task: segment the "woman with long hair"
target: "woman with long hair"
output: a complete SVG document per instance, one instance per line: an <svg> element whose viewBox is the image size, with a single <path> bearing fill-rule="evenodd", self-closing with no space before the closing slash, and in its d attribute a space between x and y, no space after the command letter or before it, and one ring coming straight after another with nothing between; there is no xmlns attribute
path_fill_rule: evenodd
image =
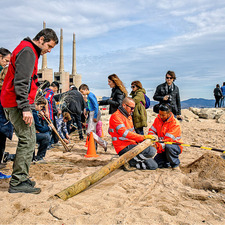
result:
<svg viewBox="0 0 225 225"><path fill-rule="evenodd" d="M135 102L135 108L133 114L133 120L134 126L136 133L143 135L144 135L143 127L147 127L147 113L145 107L146 102L145 100L145 96L146 92L142 85L140 81L134 81L131 83L131 87L132 91L130 94Z"/></svg>
<svg viewBox="0 0 225 225"><path fill-rule="evenodd" d="M109 114L113 114L118 108L119 106L122 102L125 97L127 97L127 91L123 83L116 74L113 74L108 76L108 84L112 90L111 96L109 99L100 101L99 104L100 105L109 105Z"/></svg>

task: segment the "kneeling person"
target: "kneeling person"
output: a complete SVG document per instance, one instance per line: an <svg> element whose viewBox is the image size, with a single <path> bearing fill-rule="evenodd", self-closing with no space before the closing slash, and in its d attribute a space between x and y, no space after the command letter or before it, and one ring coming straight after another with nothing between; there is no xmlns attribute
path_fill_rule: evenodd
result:
<svg viewBox="0 0 225 225"><path fill-rule="evenodd" d="M159 107L159 112L158 116L154 121L153 125L150 127L148 135L155 135L158 137L159 141L167 142L171 142L182 143L181 136L181 128L179 123L171 111L170 105L166 104L161 104ZM168 144L157 142L156 141L155 146L157 150L157 154L154 159L157 163L159 168L165 168L172 167L172 169L179 169L180 160L179 159L179 155L182 151L183 147L175 144Z"/></svg>
<svg viewBox="0 0 225 225"><path fill-rule="evenodd" d="M112 137L112 142L115 149L118 155L120 156L135 147L139 143L145 140L145 136L135 133L134 127L131 115L135 107L135 101L131 98L127 97L123 100L122 104L115 113L112 114L109 121L109 133ZM135 167L139 169L145 169L154 170L158 167L156 162L151 158L156 154L156 150L153 146L149 146L142 152L129 161L129 165L132 167Z"/></svg>
<svg viewBox="0 0 225 225"><path fill-rule="evenodd" d="M70 138L69 133L67 129L67 122L71 120L71 117L69 113L68 112L64 112L62 115L61 110L59 110L58 117L54 117L56 118L57 130L60 136L66 144L70 144L69 143Z"/></svg>
<svg viewBox="0 0 225 225"><path fill-rule="evenodd" d="M32 111L34 119L36 131L36 142L38 145L38 151L36 157L34 151L33 161L37 162L38 163L43 163L45 162L43 158L45 157L47 149L49 145L51 139L49 131L50 131L53 125L49 125L49 127L46 123L42 123L44 122L41 118L44 112L40 110L42 110L45 107L47 103L46 99L42 96L35 102L35 110ZM40 118L39 116L40 114Z"/></svg>

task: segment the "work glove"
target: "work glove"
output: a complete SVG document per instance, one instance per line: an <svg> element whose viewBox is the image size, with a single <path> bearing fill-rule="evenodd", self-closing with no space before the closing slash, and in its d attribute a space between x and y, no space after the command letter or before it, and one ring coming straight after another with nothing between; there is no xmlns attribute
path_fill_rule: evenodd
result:
<svg viewBox="0 0 225 225"><path fill-rule="evenodd" d="M151 139L153 141L157 141L158 139L158 137L154 135L144 135L144 140L149 139Z"/></svg>

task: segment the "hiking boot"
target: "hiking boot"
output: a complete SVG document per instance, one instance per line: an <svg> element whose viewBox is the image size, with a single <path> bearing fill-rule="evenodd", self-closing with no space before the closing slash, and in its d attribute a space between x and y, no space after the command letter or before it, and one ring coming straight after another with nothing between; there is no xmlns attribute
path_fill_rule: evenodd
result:
<svg viewBox="0 0 225 225"><path fill-rule="evenodd" d="M130 171L128 172L133 171L137 170L137 168L135 167L131 167L129 163L125 163L122 168L123 168L124 171Z"/></svg>
<svg viewBox="0 0 225 225"><path fill-rule="evenodd" d="M28 178L27 182L33 187L36 185L36 182L31 180Z"/></svg>
<svg viewBox="0 0 225 225"><path fill-rule="evenodd" d="M36 188L32 187L32 186L29 181L25 181L16 186L11 186L11 184L8 190L9 193L27 193L38 194L42 191L41 190L40 188Z"/></svg>

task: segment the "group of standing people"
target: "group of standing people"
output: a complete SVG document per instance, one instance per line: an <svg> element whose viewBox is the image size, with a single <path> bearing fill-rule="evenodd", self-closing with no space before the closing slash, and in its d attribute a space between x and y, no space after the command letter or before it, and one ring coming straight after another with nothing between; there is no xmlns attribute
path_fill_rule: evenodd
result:
<svg viewBox="0 0 225 225"><path fill-rule="evenodd" d="M216 85L216 87L213 92L214 93L215 101L215 109L218 105L218 109L220 107L224 107L225 105L224 106L225 91L225 82L223 82L223 86L222 84L221 88L219 84Z"/></svg>
<svg viewBox="0 0 225 225"><path fill-rule="evenodd" d="M11 194L20 192L37 194L41 192L41 189L36 187L36 182L29 179L29 170L33 157L36 142L44 135L36 135L43 132L43 127L40 129L35 125L34 120L40 120L34 115L46 107L46 111L42 113L53 122L54 118L54 113L52 113L52 101L54 93L59 87L53 82L44 92L45 99L40 98L35 102L38 86L38 79L37 74L39 56L50 52L58 43L58 38L56 34L52 29L47 28L40 31L32 40L28 37L23 40L15 49L12 54L4 49L0 49L0 71L9 64L7 75L1 75L1 98L0 113L1 157L4 152L6 137L12 138L12 126L18 138L18 144L13 165L13 170L8 190ZM82 95L87 95L86 109L84 109L84 105L81 101L81 108L74 115L80 114L76 119L78 124L81 119L81 112L89 111L88 127L87 134L96 130L96 126L101 115L97 105L109 105L109 113L112 114L109 123L109 132L112 137L112 141L116 151L120 155L130 150L145 139L151 138L170 141L181 142L181 132L180 127L175 117L181 118L179 88L173 83L176 78L174 71L168 71L165 78L165 82L157 87L153 99L159 101L159 106L156 110L159 114L152 126L148 131L148 135L144 135L144 127L147 127L146 96L146 92L140 81L136 80L131 83L131 97L127 97L128 93L123 83L116 74L108 75L108 83L112 90L111 97L107 100L98 102L94 94L90 91L88 86L84 84L79 87L79 92L76 90L70 90L72 95L77 95L80 100ZM164 144L159 143L152 147L148 148L142 153L129 162L130 166L140 169L152 169L168 167L177 168L180 164L178 156L182 150L179 146L169 148ZM107 142L95 136L95 140L107 151ZM60 121L66 122L70 120L68 116L62 115ZM157 150L158 157L152 158ZM1 129L6 126L8 133ZM80 140L83 139L82 133L79 133ZM49 134L46 143L50 141ZM65 136L68 137L66 132Z"/></svg>

